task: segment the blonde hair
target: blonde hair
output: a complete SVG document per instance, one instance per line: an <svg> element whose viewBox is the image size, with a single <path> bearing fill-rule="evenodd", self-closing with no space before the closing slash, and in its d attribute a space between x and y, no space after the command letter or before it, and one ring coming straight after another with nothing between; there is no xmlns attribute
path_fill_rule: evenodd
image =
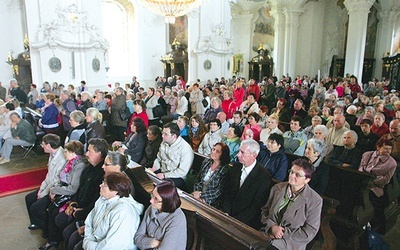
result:
<svg viewBox="0 0 400 250"><path fill-rule="evenodd" d="M96 108L90 107L92 108L88 108L86 112L87 115L92 117L95 120L99 121L101 124L102 120L102 115Z"/></svg>

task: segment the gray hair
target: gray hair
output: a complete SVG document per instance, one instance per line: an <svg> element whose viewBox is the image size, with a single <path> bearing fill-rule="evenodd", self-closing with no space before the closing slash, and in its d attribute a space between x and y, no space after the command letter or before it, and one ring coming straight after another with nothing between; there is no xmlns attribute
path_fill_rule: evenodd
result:
<svg viewBox="0 0 400 250"><path fill-rule="evenodd" d="M313 130L313 132L318 131L316 130L323 132L323 133L326 139L328 136L328 130L326 126L324 125L316 125Z"/></svg>
<svg viewBox="0 0 400 250"><path fill-rule="evenodd" d="M317 115L317 116L312 117L312 121L317 121L322 122L322 118L321 117Z"/></svg>
<svg viewBox="0 0 400 250"><path fill-rule="evenodd" d="M376 112L374 107L372 106L366 106L365 108L365 112L368 110L372 111L372 112L375 116L375 112Z"/></svg>
<svg viewBox="0 0 400 250"><path fill-rule="evenodd" d="M185 91L181 90L178 91L178 96L181 97L183 97L185 95Z"/></svg>
<svg viewBox="0 0 400 250"><path fill-rule="evenodd" d="M220 98L218 97L213 97L212 99L211 97L211 102L216 101L219 103L220 106L222 102Z"/></svg>
<svg viewBox="0 0 400 250"><path fill-rule="evenodd" d="M355 105L351 105L347 108L346 112L349 113L350 110L353 110L355 113L357 110L357 109Z"/></svg>
<svg viewBox="0 0 400 250"><path fill-rule="evenodd" d="M308 143L312 146L313 150L321 155L325 150L326 149L326 145L325 145L324 141L320 140L321 139L312 138L310 139L309 139L307 143Z"/></svg>
<svg viewBox="0 0 400 250"><path fill-rule="evenodd" d="M76 111L71 112L70 117L72 120L80 124L83 124L85 121L85 115L82 111L78 110L74 110Z"/></svg>
<svg viewBox="0 0 400 250"><path fill-rule="evenodd" d="M14 78L10 79L9 82L10 84L14 83L18 85L18 81Z"/></svg>
<svg viewBox="0 0 400 250"><path fill-rule="evenodd" d="M81 91L81 96L84 95L85 95L89 98L92 98L92 96L90 92L88 91L83 91L82 93Z"/></svg>
<svg viewBox="0 0 400 250"><path fill-rule="evenodd" d="M357 143L358 139L358 137L357 133L353 130L347 130L349 131L345 131L343 135L344 137L344 134L349 133L350 133L355 140L355 143Z"/></svg>
<svg viewBox="0 0 400 250"><path fill-rule="evenodd" d="M241 142L241 146L247 146L249 150L249 152L252 154L256 154L257 156L260 151L260 147L259 143L252 139L246 139L248 140L244 140Z"/></svg>

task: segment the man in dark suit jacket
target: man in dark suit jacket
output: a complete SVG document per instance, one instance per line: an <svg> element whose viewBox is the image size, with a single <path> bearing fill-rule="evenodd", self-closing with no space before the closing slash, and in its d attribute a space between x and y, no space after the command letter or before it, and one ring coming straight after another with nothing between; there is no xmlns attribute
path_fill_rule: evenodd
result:
<svg viewBox="0 0 400 250"><path fill-rule="evenodd" d="M261 207L265 204L268 199L270 190L273 184L272 179L264 167L257 163L256 158L260 150L259 144L253 140L246 140L242 142L237 156L240 163L236 163L227 174L222 195L222 210L231 216L241 221L251 227L257 230L261 229Z"/></svg>

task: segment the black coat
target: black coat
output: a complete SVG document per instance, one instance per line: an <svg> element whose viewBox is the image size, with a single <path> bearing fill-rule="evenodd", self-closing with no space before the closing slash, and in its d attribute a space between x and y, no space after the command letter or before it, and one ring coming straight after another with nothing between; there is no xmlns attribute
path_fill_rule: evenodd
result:
<svg viewBox="0 0 400 250"><path fill-rule="evenodd" d="M19 87L17 88L15 88L11 90L11 95L16 98L19 102L26 103L27 103L28 97L27 99L27 94Z"/></svg>
<svg viewBox="0 0 400 250"><path fill-rule="evenodd" d="M75 213L77 221L84 221L89 213L93 208L97 199L99 198L100 194L100 190L99 186L102 182L104 178L105 173L102 167L105 161L101 161L100 163L95 166L90 165L84 169L81 175L80 180L80 185L76 194L72 197L72 201L76 201L78 203L78 207L83 209L79 210Z"/></svg>
<svg viewBox="0 0 400 250"><path fill-rule="evenodd" d="M104 127L99 121L95 120L94 121L88 124L86 128L86 140L88 141L93 138L100 138L105 139L106 136Z"/></svg>
<svg viewBox="0 0 400 250"><path fill-rule="evenodd" d="M253 169L249 174L241 187L240 184L242 165L241 163L236 163L227 173L221 199L222 203L222 210L230 215L258 231L262 227L261 220L261 207L264 206L268 199L273 182L266 169L257 162Z"/></svg>
<svg viewBox="0 0 400 250"><path fill-rule="evenodd" d="M309 186L320 195L324 195L325 192L328 184L329 178L329 171L330 165L322 161L317 168L316 168L311 177L311 181L309 182Z"/></svg>
<svg viewBox="0 0 400 250"><path fill-rule="evenodd" d="M126 152L131 158L131 160L137 163L140 163L143 157L144 150L145 146L147 140L146 131L145 131L135 134L132 132L123 144L127 147Z"/></svg>
<svg viewBox="0 0 400 250"><path fill-rule="evenodd" d="M341 166L345 163L350 164L350 168L358 170L361 161L362 155L361 151L356 147L355 147L351 149L347 149L343 146L335 146L333 151L329 158L328 158L327 162L336 166Z"/></svg>
<svg viewBox="0 0 400 250"><path fill-rule="evenodd" d="M153 141L147 141L142 160L141 159L140 165L144 167L151 168L153 167L154 160L157 158L157 154L159 150L160 145L162 141L162 140L161 136L159 136Z"/></svg>

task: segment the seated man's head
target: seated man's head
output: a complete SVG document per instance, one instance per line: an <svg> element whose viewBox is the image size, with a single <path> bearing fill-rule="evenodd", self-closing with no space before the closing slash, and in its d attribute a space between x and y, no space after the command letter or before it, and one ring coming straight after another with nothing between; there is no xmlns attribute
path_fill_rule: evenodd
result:
<svg viewBox="0 0 400 250"><path fill-rule="evenodd" d="M300 99L296 99L296 101L295 101L293 106L294 110L298 111L303 108L303 101Z"/></svg>
<svg viewBox="0 0 400 250"><path fill-rule="evenodd" d="M97 165L104 160L107 155L109 147L107 141L103 139L99 138L93 138L88 141L88 146L86 154L85 154L89 162L90 162L92 166L96 166Z"/></svg>
<svg viewBox="0 0 400 250"><path fill-rule="evenodd" d="M351 130L347 131L343 134L343 143L344 147L349 148L353 148L357 142L358 138L358 136L355 131Z"/></svg>
<svg viewBox="0 0 400 250"><path fill-rule="evenodd" d="M61 140L59 136L58 135L49 133L50 134L46 134L42 139L42 141L41 145L45 153L51 153L61 147Z"/></svg>
<svg viewBox="0 0 400 250"><path fill-rule="evenodd" d="M299 116L293 116L291 119L290 126L290 130L293 132L297 132L301 129L302 123L302 118Z"/></svg>
<svg viewBox="0 0 400 250"><path fill-rule="evenodd" d="M258 154L260 150L260 146L259 145L255 140L249 139L250 140L246 140L242 141L240 146L239 151L237 156L240 163L241 163L246 167L247 167L253 164L256 160Z"/></svg>
<svg viewBox="0 0 400 250"><path fill-rule="evenodd" d="M173 123L168 123L163 126L162 135L163 141L169 145L171 145L176 141L180 134L180 130L177 124Z"/></svg>
<svg viewBox="0 0 400 250"><path fill-rule="evenodd" d="M18 123L21 119L20 115L18 113L14 112L10 115L11 122L12 121L14 123Z"/></svg>
<svg viewBox="0 0 400 250"><path fill-rule="evenodd" d="M243 115L241 111L237 111L233 114L233 118L234 124L239 124L242 120Z"/></svg>
<svg viewBox="0 0 400 250"><path fill-rule="evenodd" d="M333 123L335 130L338 130L344 127L345 123L345 117L343 115L339 114L334 116Z"/></svg>
<svg viewBox="0 0 400 250"><path fill-rule="evenodd" d="M400 136L400 120L396 119L395 119L390 122L389 129L391 136L397 139L398 136Z"/></svg>
<svg viewBox="0 0 400 250"><path fill-rule="evenodd" d="M362 119L360 124L361 130L365 135L369 135L371 131L371 127L373 124L373 122L369 119Z"/></svg>
<svg viewBox="0 0 400 250"><path fill-rule="evenodd" d="M217 119L220 120L221 123L224 123L226 120L226 116L225 112L219 112L217 115Z"/></svg>

